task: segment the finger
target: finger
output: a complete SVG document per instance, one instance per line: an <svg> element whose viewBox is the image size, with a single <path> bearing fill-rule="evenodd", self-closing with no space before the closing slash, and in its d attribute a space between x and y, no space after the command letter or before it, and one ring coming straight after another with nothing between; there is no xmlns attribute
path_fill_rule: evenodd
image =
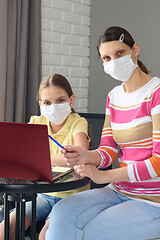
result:
<svg viewBox="0 0 160 240"><path fill-rule="evenodd" d="M75 165L74 168L75 172L77 170L79 166Z"/></svg>
<svg viewBox="0 0 160 240"><path fill-rule="evenodd" d="M74 168L75 165L77 165L77 161L68 161L68 159L65 159L66 162L68 166Z"/></svg>
<svg viewBox="0 0 160 240"><path fill-rule="evenodd" d="M69 152L65 152L67 153L64 153L64 157L67 158L74 158L78 156L77 152L71 152L73 153Z"/></svg>
<svg viewBox="0 0 160 240"><path fill-rule="evenodd" d="M78 147L73 145L64 145L63 147L69 152L77 152L78 151Z"/></svg>
<svg viewBox="0 0 160 240"><path fill-rule="evenodd" d="M76 158L65 158L65 160L66 162L75 166L76 165L78 165L80 160L79 157L74 157Z"/></svg>

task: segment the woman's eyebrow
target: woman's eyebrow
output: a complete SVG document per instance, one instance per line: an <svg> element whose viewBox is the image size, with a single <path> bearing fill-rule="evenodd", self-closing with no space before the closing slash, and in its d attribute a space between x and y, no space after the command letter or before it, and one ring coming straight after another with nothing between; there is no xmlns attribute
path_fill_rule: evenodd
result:
<svg viewBox="0 0 160 240"><path fill-rule="evenodd" d="M121 50L123 50L125 49L121 47L116 50L114 51L117 52Z"/></svg>

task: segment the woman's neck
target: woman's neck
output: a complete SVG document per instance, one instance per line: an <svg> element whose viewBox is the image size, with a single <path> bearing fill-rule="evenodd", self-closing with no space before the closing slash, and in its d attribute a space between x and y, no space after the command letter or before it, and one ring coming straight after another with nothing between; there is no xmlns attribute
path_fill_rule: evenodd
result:
<svg viewBox="0 0 160 240"><path fill-rule="evenodd" d="M141 70L140 69L139 67L138 67L127 82L123 82L124 91L127 93L130 93L135 91L142 87L148 82L152 79L152 77L148 75Z"/></svg>

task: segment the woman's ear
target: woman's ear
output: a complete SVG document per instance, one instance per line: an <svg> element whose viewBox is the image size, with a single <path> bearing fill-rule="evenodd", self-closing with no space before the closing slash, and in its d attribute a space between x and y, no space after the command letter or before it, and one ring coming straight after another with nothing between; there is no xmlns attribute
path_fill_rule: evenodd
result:
<svg viewBox="0 0 160 240"><path fill-rule="evenodd" d="M133 46L134 57L135 55L136 59L138 57L140 52L140 48L138 44L138 43L135 42Z"/></svg>
<svg viewBox="0 0 160 240"><path fill-rule="evenodd" d="M76 96L74 95L73 94L70 98L70 105L71 109L72 109L76 99Z"/></svg>

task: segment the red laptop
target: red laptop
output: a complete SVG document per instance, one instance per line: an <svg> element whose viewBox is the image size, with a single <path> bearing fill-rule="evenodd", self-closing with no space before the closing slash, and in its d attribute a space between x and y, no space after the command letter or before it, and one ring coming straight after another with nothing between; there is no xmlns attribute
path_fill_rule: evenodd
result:
<svg viewBox="0 0 160 240"><path fill-rule="evenodd" d="M51 167L50 153L49 148L48 131L47 126L43 125L30 124L22 123L14 123L0 122L0 177L5 178L21 179L33 181L42 181L51 182L53 181Z"/></svg>

